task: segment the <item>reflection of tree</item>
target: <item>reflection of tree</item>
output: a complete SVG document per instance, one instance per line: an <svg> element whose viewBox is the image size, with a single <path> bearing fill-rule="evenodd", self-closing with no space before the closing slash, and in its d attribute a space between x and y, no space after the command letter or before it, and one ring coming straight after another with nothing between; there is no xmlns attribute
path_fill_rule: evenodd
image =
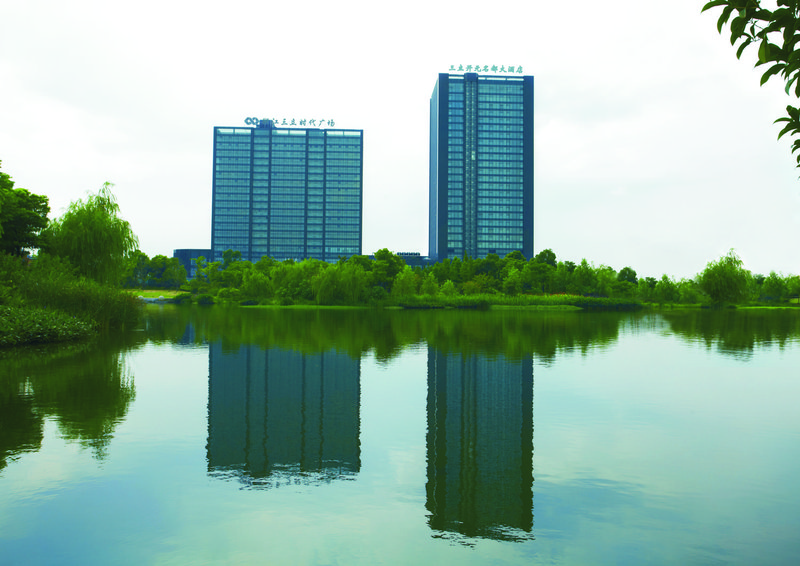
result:
<svg viewBox="0 0 800 566"><path fill-rule="evenodd" d="M588 313L511 310L478 311L462 310L431 310L427 311L356 309L233 309L218 306L210 308L175 307L149 311L145 324L162 339L184 343L189 336L195 343L211 343L221 341L224 349L235 350L241 345L279 346L309 353L316 353L335 349L357 359L371 351L378 360L389 360L397 356L407 346L424 342L445 351L498 353L508 357L518 359L532 354L545 361L552 360L558 351L568 349L584 350L614 341L618 335L620 321L632 315L616 313Z"/></svg>
<svg viewBox="0 0 800 566"><path fill-rule="evenodd" d="M25 393L23 384L22 391L6 391L0 392L0 471L6 466L7 461L16 459L24 452L36 451L40 448L43 437L43 418L36 413L32 397Z"/></svg>
<svg viewBox="0 0 800 566"><path fill-rule="evenodd" d="M531 356L513 361L501 355L489 356L478 354L449 353L430 347L428 351L428 420L427 449L428 473L426 506L430 513L429 524L437 536L451 537L453 533L471 538L477 537L501 540L519 541L533 538L532 490L533 422L533 366Z"/></svg>
<svg viewBox="0 0 800 566"><path fill-rule="evenodd" d="M680 311L662 314L674 333L687 339L700 342L710 349L714 345L721 353L744 354L751 354L757 346L775 345L782 348L789 342L800 338L800 312L792 309L740 309L723 311Z"/></svg>
<svg viewBox="0 0 800 566"><path fill-rule="evenodd" d="M44 419L51 418L55 420L63 436L91 449L98 460L103 458L116 426L125 416L129 406L135 395L132 376L126 373L121 355L122 347L118 338L113 342L108 340L89 344L74 344L33 349L20 349L4 353L0 366L0 420L3 424L0 437L0 463L8 456L13 457L23 451L37 449L41 442Z"/></svg>

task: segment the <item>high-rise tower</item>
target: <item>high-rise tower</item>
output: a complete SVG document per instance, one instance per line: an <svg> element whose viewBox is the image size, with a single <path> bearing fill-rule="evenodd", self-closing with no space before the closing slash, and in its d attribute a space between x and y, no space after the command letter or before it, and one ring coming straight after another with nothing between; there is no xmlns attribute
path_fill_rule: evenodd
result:
<svg viewBox="0 0 800 566"><path fill-rule="evenodd" d="M362 233L362 182L363 130L276 127L272 120L254 120L256 127L215 127L214 132L214 160L211 245L213 260L220 260L227 249L241 252L243 260L257 261L264 255L278 260L314 258L329 261L361 253Z"/></svg>
<svg viewBox="0 0 800 566"><path fill-rule="evenodd" d="M482 75L475 73L460 74L440 74L431 98L430 129L429 255L437 260L466 256L479 259L491 253L503 256L518 249L528 259L533 253L533 76Z"/></svg>

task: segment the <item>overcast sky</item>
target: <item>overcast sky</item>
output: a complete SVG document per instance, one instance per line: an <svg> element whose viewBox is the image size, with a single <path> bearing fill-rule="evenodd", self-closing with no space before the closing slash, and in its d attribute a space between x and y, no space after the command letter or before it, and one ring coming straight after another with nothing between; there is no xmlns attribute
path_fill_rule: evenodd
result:
<svg viewBox="0 0 800 566"><path fill-rule="evenodd" d="M427 254L428 129L429 101L437 75L453 65L516 65L535 77L535 252L550 247L560 259L634 268L641 276L691 277L733 247L752 271L800 274L800 184L787 139L776 141L779 126L771 124L790 102L777 79L761 88L753 51L738 61L726 37L716 33L716 13L699 13L704 1L680 0L666 4L640 0L529 2L363 2L141 1L127 4L104 1L9 0L0 12L0 161L17 186L50 197L51 217L59 217L70 203L112 181L123 215L132 225L144 253L171 255L174 248L202 248L210 246L213 126L243 126L246 116L335 120L336 127L364 129L364 254L383 248Z"/></svg>

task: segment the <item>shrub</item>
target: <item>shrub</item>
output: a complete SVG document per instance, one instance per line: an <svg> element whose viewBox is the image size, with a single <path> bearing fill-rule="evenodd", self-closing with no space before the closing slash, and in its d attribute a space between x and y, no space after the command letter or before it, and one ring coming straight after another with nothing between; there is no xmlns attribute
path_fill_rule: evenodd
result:
<svg viewBox="0 0 800 566"><path fill-rule="evenodd" d="M238 302L242 300L242 292L237 288L221 288L217 294L217 298L221 300L226 301Z"/></svg>
<svg viewBox="0 0 800 566"><path fill-rule="evenodd" d="M93 327L91 323L85 321L58 311L33 308L21 308L0 306L0 346L13 346L25 344L45 343L72 340L89 337L93 332Z"/></svg>
<svg viewBox="0 0 800 566"><path fill-rule="evenodd" d="M214 297L209 294L202 294L197 297L197 304L204 306L215 305Z"/></svg>
<svg viewBox="0 0 800 566"><path fill-rule="evenodd" d="M192 297L191 293L183 292L184 293L179 293L174 296L169 302L176 304L190 304L192 301Z"/></svg>

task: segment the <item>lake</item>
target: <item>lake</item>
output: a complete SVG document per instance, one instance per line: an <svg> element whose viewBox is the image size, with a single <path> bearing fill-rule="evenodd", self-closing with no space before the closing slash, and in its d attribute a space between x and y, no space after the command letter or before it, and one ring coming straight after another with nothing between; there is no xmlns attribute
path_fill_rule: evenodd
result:
<svg viewBox="0 0 800 566"><path fill-rule="evenodd" d="M800 310L617 312L297 310L148 306L141 329L98 342L0 351L0 565L106 565L259 564L282 565L429 564L634 564L797 564L800 556Z"/></svg>

